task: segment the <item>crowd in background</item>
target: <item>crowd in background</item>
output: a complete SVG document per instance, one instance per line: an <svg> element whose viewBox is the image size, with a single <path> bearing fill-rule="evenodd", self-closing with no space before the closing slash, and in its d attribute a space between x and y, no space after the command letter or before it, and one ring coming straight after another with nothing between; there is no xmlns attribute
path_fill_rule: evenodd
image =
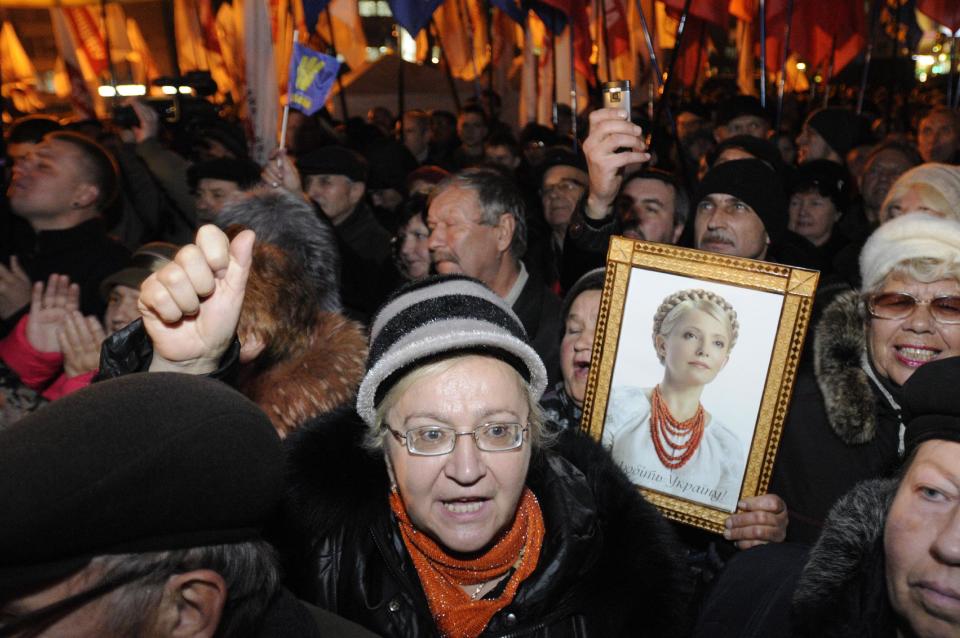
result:
<svg viewBox="0 0 960 638"><path fill-rule="evenodd" d="M653 123L644 104L628 120L620 110L593 108L578 117L559 107L556 124L515 127L499 119L499 96L486 90L456 113L416 109L395 115L383 106L345 122L292 112L285 145L262 167L250 159L242 126L210 115L171 126L146 102L132 100L136 126L29 116L8 127L5 140L5 194L0 206L0 433L57 447L51 433L27 435L23 423L52 428L85 406L81 397L132 372L189 369L226 382L252 402L240 420L268 419L293 459L291 509L300 524L267 536L282 554L285 584L299 597L383 635L420 635L427 607L445 636L507 635L518 624L536 636L561 625L571 635L776 635L788 625L801 635L914 635L959 628L960 561L943 538L960 532L946 514L924 565L896 569L918 535L881 533L885 519L907 525L910 513L896 481L910 481L916 466L956 463L956 451L923 447L930 440L960 441L951 357L960 356L960 112L933 104L915 110L903 130L843 106L813 108L781 120L755 97L719 92L671 105L669 119ZM453 335L463 327L448 316L462 297L481 300L466 309L493 341L445 347L445 332L428 333L433 354L497 348L543 409L545 437L577 431L588 377L609 238L617 235L820 271L811 324L768 493L740 500L721 537L665 522L636 502L617 512L605 498L628 483L599 445L589 460L606 478L590 516L634 523L652 535L642 550L615 524L594 547L603 557L584 582L641 577L646 568L674 599L631 612L570 585L570 593L515 584L525 549L502 581L481 581L472 601L512 600L469 622L444 621L433 598L445 596L416 564L430 606L393 591L368 555L350 558L374 575L337 575L325 552L345 552L325 515L371 499L387 481L383 463L368 467L358 439L339 440L330 423L358 432L405 404L385 388L408 390L402 365L383 374L381 361L411 356L404 336L446 320ZM133 400L165 392L201 410L189 386L103 390L87 407L108 420L111 406L130 420ZM187 323L203 342L205 323L228 316L237 314L220 342L177 354ZM857 518L880 522L842 546L823 547L838 517ZM245 272L232 306L204 306L204 299L223 299L217 280L240 263ZM403 476L392 443L418 453L412 440L386 436L373 448L386 455L390 481ZM486 288L428 293L437 275L466 275ZM243 520L243 499L229 506L229 480L204 506ZM574 465L560 476L591 474L574 448L592 445L585 437L558 444ZM833 595L816 588L840 555L852 561ZM895 587L921 581L942 598L919 607ZM865 497L878 506L849 512L858 482L890 479ZM328 445L344 452L331 468L311 470L309 453ZM528 485L535 488L558 471L534 452ZM558 582L573 579L570 563L546 543L542 555L556 564ZM393 511L400 523L431 530L417 515L411 500ZM236 399L209 388L208 419ZM391 550L435 557L405 534ZM669 326L703 307L672 302ZM656 554L614 565L603 551ZM581 606L555 616L545 608L572 596ZM760 593L772 597L764 614L746 607ZM938 430L916 417L930 413L949 423ZM34 553L37 563L70 554L66 550ZM685 409L663 386L667 411ZM571 620L585 608L607 620ZM152 406L146 420L163 421L165 407ZM91 458L111 454L103 442L87 451ZM262 503L257 523L278 521ZM539 368L527 356L543 363L543 385L534 393ZM406 366L433 365L422 352ZM349 599L345 588L363 589L363 601ZM84 454L80 434L63 439ZM733 348L737 314L726 322ZM659 558L676 558L671 577ZM671 326L653 337L669 343ZM441 532L433 540L457 549ZM36 542L71 545L63 537ZM356 401L360 416L344 417Z"/></svg>

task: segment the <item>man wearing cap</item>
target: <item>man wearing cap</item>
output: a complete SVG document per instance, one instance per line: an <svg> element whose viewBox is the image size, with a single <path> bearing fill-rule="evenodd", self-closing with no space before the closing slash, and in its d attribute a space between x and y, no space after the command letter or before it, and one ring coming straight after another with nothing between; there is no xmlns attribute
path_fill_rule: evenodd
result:
<svg viewBox="0 0 960 638"><path fill-rule="evenodd" d="M0 433L0 496L5 520L0 529L0 636L108 636L371 636L367 631L325 612L304 606L281 587L276 552L263 538L261 530L276 515L283 491L283 453L270 421L253 403L218 381L176 374L140 374L96 384L47 407Z"/></svg>
<svg viewBox="0 0 960 638"><path fill-rule="evenodd" d="M468 169L450 177L439 185L429 199L427 222L430 233L428 244L433 264L438 274L464 274L478 279L507 301L520 319L534 348L543 359L552 381L559 378L560 301L533 269L529 270L521 260L527 248L527 228L523 199L514 181L498 171L489 169Z"/></svg>
<svg viewBox="0 0 960 638"><path fill-rule="evenodd" d="M803 545L766 546L738 555L729 563L702 611L696 636L718 638L738 636L877 636L930 638L960 634L960 497L960 405L955 388L960 372L960 357L933 361L919 368L903 386L905 459L895 478L863 482L834 506L820 540L808 554Z"/></svg>
<svg viewBox="0 0 960 638"><path fill-rule="evenodd" d="M771 126L770 116L761 104L758 98L746 95L737 95L721 103L717 111L717 125L714 132L716 140L720 143L733 136L747 135L765 140L770 136Z"/></svg>
<svg viewBox="0 0 960 638"><path fill-rule="evenodd" d="M76 133L59 131L48 134L28 156L17 162L7 195L13 213L27 221L36 235L33 245L13 254L0 254L0 318L4 323L0 333L7 334L30 302L32 282L45 281L53 273L65 274L80 285L80 309L85 314L102 316L105 306L98 289L102 279L126 265L130 257L128 250L107 236L102 213L114 203L118 194L118 168L109 153L95 141Z"/></svg>
<svg viewBox="0 0 960 638"><path fill-rule="evenodd" d="M363 157L353 151L341 146L327 146L301 156L297 161L304 194L319 207L325 217L333 226L341 256L341 295L345 307L352 310L359 319L371 315L400 280L393 265L390 233L377 221L371 208L365 200L368 166Z"/></svg>
<svg viewBox="0 0 960 638"><path fill-rule="evenodd" d="M187 172L188 183L195 196L196 218L202 223L212 222L224 207L242 201L250 190L261 184L260 174L262 170L256 163L248 159L218 158L192 165Z"/></svg>
<svg viewBox="0 0 960 638"><path fill-rule="evenodd" d="M796 140L798 146L797 157L798 164L817 159L826 159L844 165L847 153L856 147L870 142L870 132L866 120L848 109L832 107L820 109L811 113L804 123L800 134Z"/></svg>

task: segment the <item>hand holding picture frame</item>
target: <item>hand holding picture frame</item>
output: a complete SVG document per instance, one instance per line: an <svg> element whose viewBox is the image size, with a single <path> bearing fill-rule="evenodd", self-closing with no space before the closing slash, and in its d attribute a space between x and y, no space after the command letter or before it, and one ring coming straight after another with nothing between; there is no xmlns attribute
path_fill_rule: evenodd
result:
<svg viewBox="0 0 960 638"><path fill-rule="evenodd" d="M614 236L609 247L605 281L580 426L605 445L630 478L668 518L719 533L740 499L766 493L803 345L819 275L814 271Z"/></svg>

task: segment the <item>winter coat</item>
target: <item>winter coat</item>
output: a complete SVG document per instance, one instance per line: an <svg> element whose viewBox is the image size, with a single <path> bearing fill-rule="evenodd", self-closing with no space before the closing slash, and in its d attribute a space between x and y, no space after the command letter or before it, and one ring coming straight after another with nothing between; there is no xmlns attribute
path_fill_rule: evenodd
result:
<svg viewBox="0 0 960 638"><path fill-rule="evenodd" d="M539 636L553 638L591 636L670 636L682 633L688 584L674 535L657 511L645 502L603 449L583 434L568 430L550 451L534 451L526 483L539 500L547 529L539 562L533 574L521 583L512 602L492 618L482 636ZM289 452L289 501L286 513L295 526L294 552L290 564L292 586L300 598L352 620L385 637L410 638L439 635L416 571L404 545L388 503L389 483L382 456L364 451L359 445L367 428L353 411L345 409L305 426L286 440Z"/></svg>
<svg viewBox="0 0 960 638"><path fill-rule="evenodd" d="M240 371L238 389L257 404L269 417L278 431L288 433L314 417L353 400L363 375L367 351L367 337L359 324L336 313L321 313L318 318L314 337L305 351L292 354L287 359L269 363L267 367L257 368L250 373Z"/></svg>
<svg viewBox="0 0 960 638"><path fill-rule="evenodd" d="M895 638L897 625L887 594L884 559L883 532L887 513L897 488L896 479L866 481L842 498L831 512L818 542L808 553L804 545L771 544L743 552L729 563L703 609L694 637L713 638Z"/></svg>
<svg viewBox="0 0 960 638"><path fill-rule="evenodd" d="M824 311L814 338L814 371L802 368L797 377L790 409L786 419L769 491L782 497L787 504L790 518L787 534L787 541L814 543L828 511L838 499L860 481L887 476L899 461L900 411L896 396L900 390L876 374L868 360L864 320L859 310L859 300L855 291L838 296Z"/></svg>

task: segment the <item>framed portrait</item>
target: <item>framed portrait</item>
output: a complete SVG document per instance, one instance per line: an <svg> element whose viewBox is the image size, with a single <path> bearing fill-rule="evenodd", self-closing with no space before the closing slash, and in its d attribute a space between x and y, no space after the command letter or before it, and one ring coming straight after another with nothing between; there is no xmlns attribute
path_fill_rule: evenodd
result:
<svg viewBox="0 0 960 638"><path fill-rule="evenodd" d="M609 250L581 426L608 449L640 491L670 519L719 533L741 498L766 493L808 326L819 273L810 270L613 236Z"/></svg>

